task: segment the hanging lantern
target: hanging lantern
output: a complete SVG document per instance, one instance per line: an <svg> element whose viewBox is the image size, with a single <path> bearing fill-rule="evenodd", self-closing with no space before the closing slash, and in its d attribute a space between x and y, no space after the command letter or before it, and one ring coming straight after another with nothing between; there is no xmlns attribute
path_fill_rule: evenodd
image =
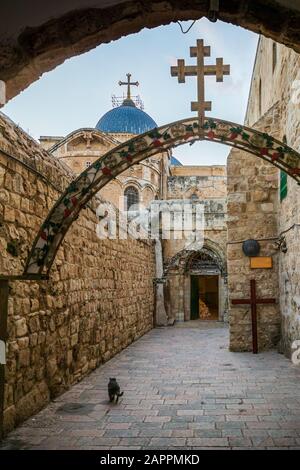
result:
<svg viewBox="0 0 300 470"><path fill-rule="evenodd" d="M258 255L260 251L260 245L258 241L253 239L250 239L243 242L242 249L244 254L249 257L253 257L258 256Z"/></svg>

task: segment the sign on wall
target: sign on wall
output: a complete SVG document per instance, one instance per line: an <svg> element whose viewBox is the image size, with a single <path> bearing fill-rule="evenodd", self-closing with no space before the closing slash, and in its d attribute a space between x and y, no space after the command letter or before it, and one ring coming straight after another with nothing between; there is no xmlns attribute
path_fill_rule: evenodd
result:
<svg viewBox="0 0 300 470"><path fill-rule="evenodd" d="M251 269L271 269L273 266L273 262L272 257L251 257L250 260L250 265Z"/></svg>

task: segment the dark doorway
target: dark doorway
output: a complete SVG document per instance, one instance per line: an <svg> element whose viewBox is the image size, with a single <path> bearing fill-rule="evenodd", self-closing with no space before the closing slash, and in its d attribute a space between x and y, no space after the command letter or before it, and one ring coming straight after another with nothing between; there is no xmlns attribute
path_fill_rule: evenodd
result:
<svg viewBox="0 0 300 470"><path fill-rule="evenodd" d="M193 275L191 275L191 320L194 320L199 319L199 276Z"/></svg>
<svg viewBox="0 0 300 470"><path fill-rule="evenodd" d="M219 275L191 275L191 320L197 320L195 319L206 320L215 320L215 321L219 319Z"/></svg>

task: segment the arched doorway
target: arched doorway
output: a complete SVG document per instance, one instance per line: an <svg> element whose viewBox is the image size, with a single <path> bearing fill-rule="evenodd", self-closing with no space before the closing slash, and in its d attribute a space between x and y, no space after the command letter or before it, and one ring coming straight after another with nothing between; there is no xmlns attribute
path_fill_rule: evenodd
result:
<svg viewBox="0 0 300 470"><path fill-rule="evenodd" d="M228 300L226 256L221 246L217 243L205 238L203 247L196 251L187 250L185 249L179 252L168 261L164 270L164 276L166 279L166 308L169 319L179 322L199 319L206 320L228 321Z"/></svg>
<svg viewBox="0 0 300 470"><path fill-rule="evenodd" d="M208 320L223 321L226 314L224 310L224 291L222 271L215 254L210 249L204 249L197 253L189 260L188 267L188 273L190 277L190 297L191 301L190 308L190 319L194 320L198 319L203 320Z"/></svg>

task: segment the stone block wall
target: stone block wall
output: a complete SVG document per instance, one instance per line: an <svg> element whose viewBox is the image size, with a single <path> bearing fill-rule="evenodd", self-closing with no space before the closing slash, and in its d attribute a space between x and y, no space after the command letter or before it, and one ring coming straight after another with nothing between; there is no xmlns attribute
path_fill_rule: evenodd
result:
<svg viewBox="0 0 300 470"><path fill-rule="evenodd" d="M227 190L226 183L226 166L171 166L171 174L168 178L168 199L187 199L192 196L196 196L200 199L210 199L226 197Z"/></svg>
<svg viewBox="0 0 300 470"><path fill-rule="evenodd" d="M8 308L8 335L4 414L5 431L8 431L46 405L50 399L58 395L152 328L154 307L153 282L155 275L155 261L152 243L130 240L99 240L96 234L96 199L94 199L73 225L58 253L48 282L11 281ZM0 275L21 274L31 245L41 223L54 203L73 176L70 170L45 152L31 139L4 116L0 114Z"/></svg>
<svg viewBox="0 0 300 470"><path fill-rule="evenodd" d="M300 56L291 49L279 44L275 47L273 41L262 37L260 41L254 72L254 78L252 84L246 121L251 127L260 116L259 111L259 81L261 81L262 94L261 107L261 112L266 113L275 103L278 110L276 119L277 133L278 138L282 139L286 135L287 144L299 152L300 148L300 96L299 92L300 76ZM282 329L281 342L281 349L289 358L291 355L293 342L300 339L300 258L299 254L300 238L300 188L292 178L288 177L287 186L287 196L281 201L278 193L278 236L284 236L288 252L279 252L279 289ZM273 47L277 50L275 68L273 60Z"/></svg>
<svg viewBox="0 0 300 470"><path fill-rule="evenodd" d="M280 319L278 273L279 253L272 238L276 238L278 234L278 170L272 165L259 158L237 149L233 149L228 158L228 224L228 241L227 252L228 274L229 303L230 349L234 351L252 351L252 343L251 311L250 306L232 306L231 299L250 299L250 280L255 278L257 286L257 297L264 298L275 298L277 302L275 305L261 305L257 307L258 315L258 340L260 350L269 349L278 345L280 338ZM261 249L259 256L271 256L273 260L273 269L250 269L250 259L243 254L242 247L242 241L252 239L267 239L260 241ZM258 129L277 137L279 108L275 107L254 126Z"/></svg>
<svg viewBox="0 0 300 470"><path fill-rule="evenodd" d="M282 320L282 336L281 349L289 358L292 353L292 345L294 341L300 340L300 188L296 181L288 176L287 187L287 197L280 202L279 221L279 233L283 235L287 246L287 253L280 252L279 269L279 279ZM282 105L282 111L280 123L282 134L286 136L288 145L300 152L300 55L286 48L284 54L285 58L282 72L285 89Z"/></svg>
<svg viewBox="0 0 300 470"><path fill-rule="evenodd" d="M203 206L204 214L204 240L208 240L217 244L224 253L226 249L227 233L226 219L227 213L227 186L226 167L222 166L182 166L174 167L171 170L172 175L168 177L168 189L167 198L176 200L182 199L191 199L195 207L196 208L198 203ZM165 265L178 253L186 248L186 242L185 238L179 239L172 238L163 242ZM197 196L196 201L190 198L193 196Z"/></svg>

